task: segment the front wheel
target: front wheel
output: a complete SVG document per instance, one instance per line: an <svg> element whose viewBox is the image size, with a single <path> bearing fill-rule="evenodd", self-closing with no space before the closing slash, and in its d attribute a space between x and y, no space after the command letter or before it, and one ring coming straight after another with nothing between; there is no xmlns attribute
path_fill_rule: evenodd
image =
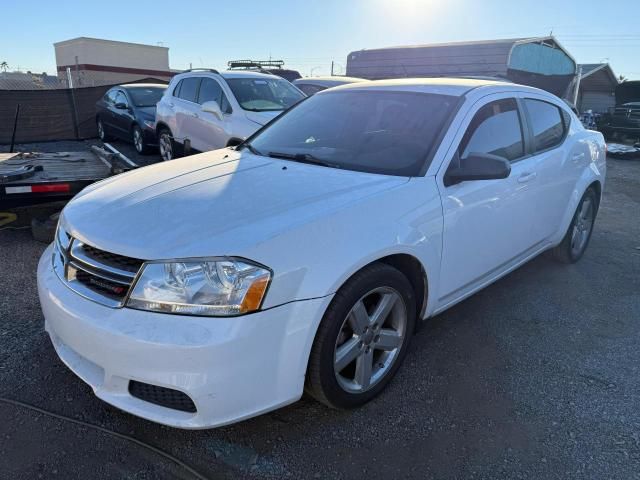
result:
<svg viewBox="0 0 640 480"><path fill-rule="evenodd" d="M132 141L134 146L136 150L139 154L145 154L149 153L150 148L145 142L143 133L141 129L138 125L134 125L132 129Z"/></svg>
<svg viewBox="0 0 640 480"><path fill-rule="evenodd" d="M168 129L165 128L160 130L158 137L158 142L159 150L161 157L164 161L168 161L172 160L176 158L175 153L175 145L173 141L171 133Z"/></svg>
<svg viewBox="0 0 640 480"><path fill-rule="evenodd" d="M563 263L571 264L576 262L583 256L591 237L597 211L598 203L596 192L590 187L585 193L579 203L568 230L560 244L552 249L552 254L555 259Z"/></svg>
<svg viewBox="0 0 640 480"><path fill-rule="evenodd" d="M307 391L320 402L335 408L350 408L362 405L379 394L395 374L406 354L414 329L416 314L415 296L411 284L400 271L382 262L368 266L354 275L336 294L325 314L318 330L310 356L307 374Z"/></svg>

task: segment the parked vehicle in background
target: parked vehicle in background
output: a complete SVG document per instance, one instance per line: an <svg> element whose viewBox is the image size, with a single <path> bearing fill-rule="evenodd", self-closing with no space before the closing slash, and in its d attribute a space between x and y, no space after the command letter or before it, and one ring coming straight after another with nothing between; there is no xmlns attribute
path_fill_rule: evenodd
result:
<svg viewBox="0 0 640 480"><path fill-rule="evenodd" d="M161 156L165 160L170 160L182 154L188 144L187 150L205 151L237 145L265 124L290 107L304 98L304 94L289 82L277 76L248 71L232 71L220 72L210 69L187 71L174 77L157 107L156 118L156 128Z"/></svg>
<svg viewBox="0 0 640 480"><path fill-rule="evenodd" d="M163 84L140 84L121 85L111 88L96 104L96 121L99 139L106 142L111 137L116 137L133 143L138 153L144 154L149 152L152 146L156 146L155 121L156 105L162 96L167 87Z"/></svg>
<svg viewBox="0 0 640 480"><path fill-rule="evenodd" d="M616 106L611 113L603 116L599 128L608 138L615 139L627 137L640 141L640 102L631 102Z"/></svg>
<svg viewBox="0 0 640 480"><path fill-rule="evenodd" d="M598 122L598 128L607 138L616 139L630 138L640 142L640 81L625 81L617 85L615 93L616 106L606 114L602 115Z"/></svg>
<svg viewBox="0 0 640 480"><path fill-rule="evenodd" d="M228 62L228 68L235 71L239 70L254 71L275 75L285 79L291 82L296 79L301 78L299 71L284 68L284 61L280 60L270 60L266 61L262 60L256 60L244 59L242 60L234 60Z"/></svg>
<svg viewBox="0 0 640 480"><path fill-rule="evenodd" d="M364 82L369 80L359 78L342 76L326 76L324 77L310 77L300 78L291 82L297 87L304 92L307 96L311 96L320 91L337 86L351 83Z"/></svg>
<svg viewBox="0 0 640 480"><path fill-rule="evenodd" d="M605 181L606 155L602 133L586 130L562 100L539 89L500 82L442 78L363 82L321 92L295 106L237 148L199 154L184 161L158 164L89 186L62 211L55 243L44 252L38 267L39 294L47 330L59 357L104 400L135 415L180 428L201 428L224 425L275 409L300 399L304 388L319 401L339 409L359 406L380 394L403 362L417 323L458 303L548 249L564 264L579 261L589 244ZM242 104L258 106L264 103L240 96ZM511 298L495 300L519 303L527 300Z"/></svg>

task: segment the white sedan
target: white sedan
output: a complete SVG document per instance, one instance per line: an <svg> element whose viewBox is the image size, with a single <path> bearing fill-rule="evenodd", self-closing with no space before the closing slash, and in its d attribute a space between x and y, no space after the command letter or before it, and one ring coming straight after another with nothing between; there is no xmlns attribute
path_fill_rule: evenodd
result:
<svg viewBox="0 0 640 480"><path fill-rule="evenodd" d="M365 82L326 90L300 103L241 145L135 170L91 185L69 203L61 216L55 240L39 263L38 282L46 329L60 358L103 400L133 414L168 425L184 428L206 428L232 423L297 401L305 390L329 407L358 407L382 392L402 363L417 323L450 307L548 249L563 263L577 262L588 247L605 180L605 144L601 134L585 129L564 102L549 93L525 86L481 80L433 79Z"/></svg>

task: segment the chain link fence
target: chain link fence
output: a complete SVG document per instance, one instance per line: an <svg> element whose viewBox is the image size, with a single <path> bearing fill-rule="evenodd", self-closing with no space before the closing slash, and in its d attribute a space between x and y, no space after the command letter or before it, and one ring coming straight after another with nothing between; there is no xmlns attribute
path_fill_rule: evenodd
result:
<svg viewBox="0 0 640 480"><path fill-rule="evenodd" d="M44 74L34 74L18 72L0 72L0 144L9 144L13 139L16 144L43 141L85 139L97 137L95 117L95 104L112 86L124 83L139 83L143 82L162 83L168 82L154 78L143 78L134 75L129 78L125 75L115 79L100 72L76 72L76 75L56 77ZM74 87L69 89L69 83Z"/></svg>

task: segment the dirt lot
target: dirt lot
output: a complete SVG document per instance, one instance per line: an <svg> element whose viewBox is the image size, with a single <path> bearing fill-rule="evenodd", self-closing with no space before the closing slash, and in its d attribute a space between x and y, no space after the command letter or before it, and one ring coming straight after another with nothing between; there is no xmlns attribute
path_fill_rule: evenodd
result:
<svg viewBox="0 0 640 480"><path fill-rule="evenodd" d="M35 269L44 245L34 242L27 231L0 231L0 397L22 400L50 411L136 437L175 455L210 478L540 478L640 479L640 244L640 162L610 160L608 182L591 244L582 262L569 267L540 257L452 309L430 320L414 339L404 367L382 396L358 411L332 411L308 399L281 410L232 426L210 431L182 431L156 425L111 408L100 400L58 360L45 333L36 293ZM0 478L136 478L193 478L184 470L155 453L116 437L0 402Z"/></svg>

